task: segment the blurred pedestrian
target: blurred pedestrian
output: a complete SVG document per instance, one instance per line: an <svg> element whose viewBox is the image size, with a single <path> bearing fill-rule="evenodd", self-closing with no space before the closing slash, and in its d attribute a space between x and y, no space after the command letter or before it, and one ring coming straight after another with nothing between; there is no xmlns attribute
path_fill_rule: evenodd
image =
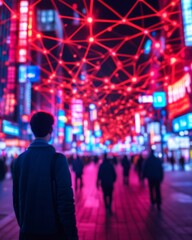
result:
<svg viewBox="0 0 192 240"><path fill-rule="evenodd" d="M163 168L161 159L157 158L154 154L154 152L152 149L149 156L145 161L143 167L143 178L147 178L149 187L150 197L151 205L157 204L157 205L158 210L161 210L161 205L162 201L161 194L161 190L160 186L162 182L163 178Z"/></svg>
<svg viewBox="0 0 192 240"><path fill-rule="evenodd" d="M183 170L184 172L185 168L185 160L183 156L181 154L181 158L180 156L179 163L182 171Z"/></svg>
<svg viewBox="0 0 192 240"><path fill-rule="evenodd" d="M20 240L63 240L67 239L74 240L78 239L76 224L74 201L69 168L64 154L56 153L54 146L47 144L50 140L53 129L54 119L52 115L48 113L40 111L33 115L30 121L31 130L35 136L35 140L31 144L27 150L20 155L18 157L15 161L13 169L13 200L14 208L17 220L20 227Z"/></svg>
<svg viewBox="0 0 192 240"><path fill-rule="evenodd" d="M84 187L83 186L83 182L82 178L83 172L83 166L84 168L83 162L79 155L76 155L76 158L74 158L73 163L73 170L75 173L75 189L79 188L78 187L78 183L80 180L80 188Z"/></svg>
<svg viewBox="0 0 192 240"><path fill-rule="evenodd" d="M112 212L112 198L114 186L114 184L116 180L116 173L114 167L109 158L108 159L106 152L104 155L103 162L100 164L97 179L97 189L101 185L102 188L104 201L106 210L110 215Z"/></svg>
<svg viewBox="0 0 192 240"><path fill-rule="evenodd" d="M173 155L170 157L170 162L172 169L173 172L174 170L175 159Z"/></svg>
<svg viewBox="0 0 192 240"><path fill-rule="evenodd" d="M138 174L139 181L141 182L142 180L142 171L144 159L142 155L143 154L140 154L137 160L136 165L136 170Z"/></svg>
<svg viewBox="0 0 192 240"><path fill-rule="evenodd" d="M0 182L4 180L6 175L6 165L4 160L3 157L0 157Z"/></svg>
<svg viewBox="0 0 192 240"><path fill-rule="evenodd" d="M122 164L123 170L123 183L126 185L128 185L129 181L129 175L131 164L130 160L128 159L127 155L124 155L122 159L121 166Z"/></svg>

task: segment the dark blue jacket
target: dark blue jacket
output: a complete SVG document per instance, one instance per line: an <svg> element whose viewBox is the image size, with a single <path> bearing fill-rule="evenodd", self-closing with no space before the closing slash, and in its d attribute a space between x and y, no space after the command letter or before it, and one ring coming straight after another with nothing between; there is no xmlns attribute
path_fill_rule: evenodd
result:
<svg viewBox="0 0 192 240"><path fill-rule="evenodd" d="M54 209L51 176L51 160L55 152L54 147L50 145L45 141L41 139L35 139L28 149L17 158L14 164L13 175L13 201L16 217L22 233L44 235L55 234L58 230L58 226ZM56 190L57 188L56 204L56 210L67 237L72 240L78 239L77 234L73 193L71 185L71 177L66 159L64 155L60 154L56 160L55 168Z"/></svg>
<svg viewBox="0 0 192 240"><path fill-rule="evenodd" d="M163 169L162 163L161 159L158 158L151 154L148 158L147 161L146 159L143 165L143 178L147 178L153 180L162 181L163 179L164 174Z"/></svg>
<svg viewBox="0 0 192 240"><path fill-rule="evenodd" d="M97 182L100 181L101 181L101 186L105 188L108 187L113 187L114 183L116 180L116 173L114 167L110 161L111 160L108 159L104 160L102 164L101 164L99 168Z"/></svg>

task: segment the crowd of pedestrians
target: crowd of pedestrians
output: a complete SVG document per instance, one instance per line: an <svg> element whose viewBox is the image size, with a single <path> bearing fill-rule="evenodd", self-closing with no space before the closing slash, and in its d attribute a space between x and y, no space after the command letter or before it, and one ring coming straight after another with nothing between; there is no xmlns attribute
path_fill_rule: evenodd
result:
<svg viewBox="0 0 192 240"><path fill-rule="evenodd" d="M72 155L67 158L62 153L57 153L54 147L48 143L51 137L53 129L54 118L51 114L43 112L37 112L32 117L30 123L35 139L31 144L28 149L11 162L10 166L13 180L13 203L16 216L20 229L20 240L43 240L78 239L75 212L75 206L72 187L71 176L69 165L71 165L75 176L75 190L83 188L83 174L84 166L92 161L97 165L99 163L96 183L96 187L102 190L103 195L103 199L107 214L112 215L113 192L115 187L115 182L117 178L116 169L116 165L120 163L122 170L123 185L129 186L130 170L132 165L138 176L138 181L143 184L145 177L148 183L151 206L156 205L160 212L162 203L161 184L164 176L163 169L162 160L155 156L154 151L151 149L147 158L143 158L142 153L134 158L130 158L126 155L123 156L109 155L105 152L103 156L81 156L77 154ZM7 171L6 160L0 157L0 182L4 180ZM179 162L181 169L185 170L185 159L181 155ZM174 171L175 160L173 155L169 160Z"/></svg>

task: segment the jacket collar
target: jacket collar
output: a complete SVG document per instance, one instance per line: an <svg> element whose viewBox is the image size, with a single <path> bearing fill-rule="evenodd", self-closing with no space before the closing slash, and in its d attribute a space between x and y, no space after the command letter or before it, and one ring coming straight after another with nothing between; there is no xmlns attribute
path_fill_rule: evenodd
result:
<svg viewBox="0 0 192 240"><path fill-rule="evenodd" d="M38 147L52 147L53 149L53 146L47 143L48 142L43 139L40 139L38 138L36 139L30 144L29 148Z"/></svg>

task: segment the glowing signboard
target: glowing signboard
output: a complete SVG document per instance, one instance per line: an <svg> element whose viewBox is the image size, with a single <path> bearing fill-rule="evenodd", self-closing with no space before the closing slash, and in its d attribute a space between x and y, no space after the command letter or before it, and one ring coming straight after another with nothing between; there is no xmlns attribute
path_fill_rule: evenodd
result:
<svg viewBox="0 0 192 240"><path fill-rule="evenodd" d="M166 96L165 92L154 92L153 95L153 105L155 108L159 108L167 106L166 105Z"/></svg>
<svg viewBox="0 0 192 240"><path fill-rule="evenodd" d="M19 137L19 132L20 134L18 124L10 122L11 121L3 120L2 123L2 131L3 133Z"/></svg>
<svg viewBox="0 0 192 240"><path fill-rule="evenodd" d="M178 116L182 114L182 113L190 108L190 103L191 85L191 78L189 74L190 73L186 73L181 79L173 84L168 86L168 108L169 118L172 119L176 116Z"/></svg>
<svg viewBox="0 0 192 240"><path fill-rule="evenodd" d="M192 0L181 0L182 13L183 21L184 37L186 47L187 46L192 46Z"/></svg>
<svg viewBox="0 0 192 240"><path fill-rule="evenodd" d="M178 132L187 130L192 129L192 113L187 113L189 114L186 114L180 117L174 119L172 123L173 129L174 132Z"/></svg>

